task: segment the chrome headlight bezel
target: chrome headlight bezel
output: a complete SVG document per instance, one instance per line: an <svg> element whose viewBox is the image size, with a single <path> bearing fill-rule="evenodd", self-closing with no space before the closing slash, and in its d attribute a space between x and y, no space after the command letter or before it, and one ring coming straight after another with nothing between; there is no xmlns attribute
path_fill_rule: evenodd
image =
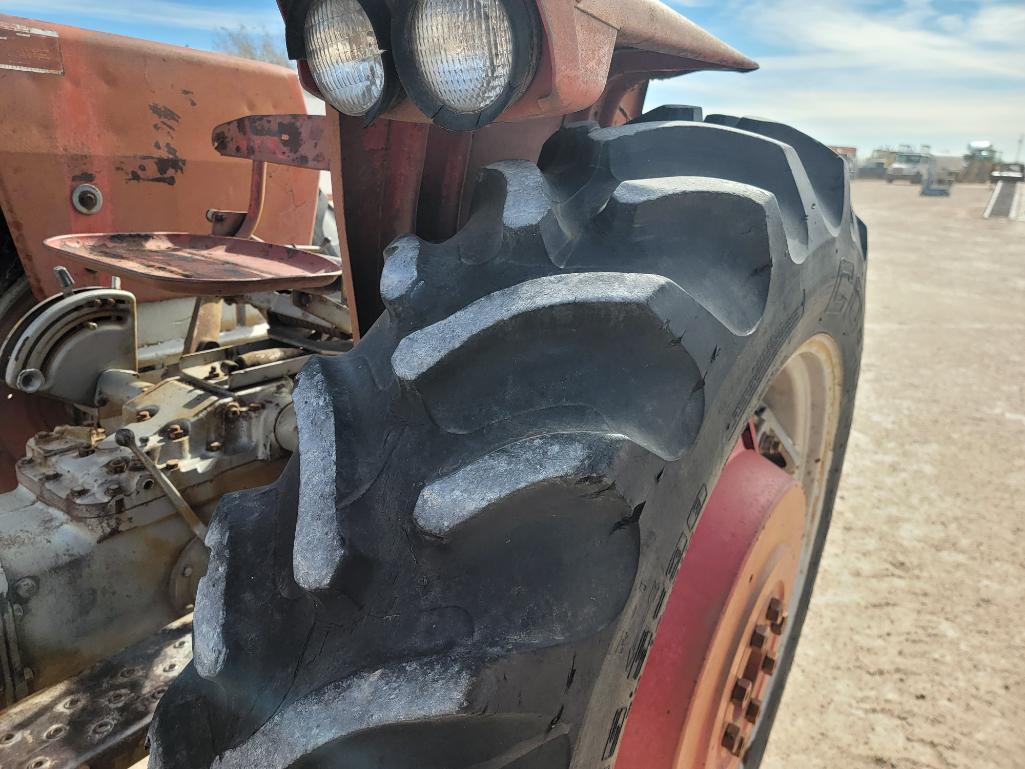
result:
<svg viewBox="0 0 1025 769"><path fill-rule="evenodd" d="M439 125L450 130L463 131L477 130L497 119L506 109L523 95L535 76L541 52L541 23L534 0L500 0L509 18L512 40L512 62L509 79L499 96L484 108L474 112L460 112L444 104L433 92L416 58L413 45L413 18L422 0L399 0L393 11L392 42L395 64L407 95L421 111Z"/></svg>
<svg viewBox="0 0 1025 769"><path fill-rule="evenodd" d="M392 108L401 98L403 94L402 85L397 72L391 46L391 16L386 5L374 0L355 0L366 15L377 39L384 76L384 85L378 98L365 112L355 115L341 109L330 100L322 87L318 73L309 57L309 50L304 51L306 62L315 83L328 105L345 114L363 119L367 125L381 114ZM303 31L304 49L306 45L305 31L307 22L317 0L312 0L306 4L306 9L303 19Z"/></svg>

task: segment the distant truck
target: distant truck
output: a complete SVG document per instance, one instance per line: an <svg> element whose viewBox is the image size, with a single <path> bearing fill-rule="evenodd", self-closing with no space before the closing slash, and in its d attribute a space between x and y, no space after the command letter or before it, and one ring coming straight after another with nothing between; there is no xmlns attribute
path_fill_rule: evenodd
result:
<svg viewBox="0 0 1025 769"><path fill-rule="evenodd" d="M908 181L913 184L919 184L926 178L930 177L930 172L935 166L935 159L932 154L923 152L899 152L894 161L887 169L885 177L888 184L898 180Z"/></svg>

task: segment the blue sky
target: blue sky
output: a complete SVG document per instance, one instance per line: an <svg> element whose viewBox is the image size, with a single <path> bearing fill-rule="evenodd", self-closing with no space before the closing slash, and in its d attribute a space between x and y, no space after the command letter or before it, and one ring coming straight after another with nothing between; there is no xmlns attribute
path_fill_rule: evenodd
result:
<svg viewBox="0 0 1025 769"><path fill-rule="evenodd" d="M1025 0L814 0L672 0L671 5L761 63L762 69L754 74L703 73L654 84L648 104L672 102L703 105L707 111L752 114L788 122L829 143L858 146L863 153L883 144L930 144L935 151L960 154L970 140L990 139L1010 157L1025 126ZM202 48L211 48L217 29L242 24L277 34L282 26L273 0L218 0L217 5L196 0L0 0L1 12Z"/></svg>

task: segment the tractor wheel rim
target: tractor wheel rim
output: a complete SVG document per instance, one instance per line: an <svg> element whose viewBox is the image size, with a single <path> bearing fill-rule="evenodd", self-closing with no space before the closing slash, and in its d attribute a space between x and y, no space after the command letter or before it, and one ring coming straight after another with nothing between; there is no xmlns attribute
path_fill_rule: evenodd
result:
<svg viewBox="0 0 1025 769"><path fill-rule="evenodd" d="M810 339L788 360L768 388L747 434L731 455L695 531L651 649L628 718L615 769L733 769L741 765L749 746L760 737L765 704L770 702L780 676L773 675L791 640L793 623L788 621L804 591L819 531L841 399L840 355L834 341L822 335Z"/></svg>

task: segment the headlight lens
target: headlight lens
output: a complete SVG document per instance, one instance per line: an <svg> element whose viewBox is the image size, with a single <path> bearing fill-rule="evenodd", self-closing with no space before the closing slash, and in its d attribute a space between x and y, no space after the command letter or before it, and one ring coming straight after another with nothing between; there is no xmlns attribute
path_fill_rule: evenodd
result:
<svg viewBox="0 0 1025 769"><path fill-rule="evenodd" d="M305 27L306 55L313 77L326 100L342 113L354 116L365 115L382 100L386 85L386 70L380 45L371 20L358 0L314 0L307 17Z"/></svg>
<svg viewBox="0 0 1025 769"><path fill-rule="evenodd" d="M479 113L495 103L507 88L512 74L514 41L510 18L501 0L419 0L410 21L410 42L416 63L432 96L457 113Z"/></svg>

